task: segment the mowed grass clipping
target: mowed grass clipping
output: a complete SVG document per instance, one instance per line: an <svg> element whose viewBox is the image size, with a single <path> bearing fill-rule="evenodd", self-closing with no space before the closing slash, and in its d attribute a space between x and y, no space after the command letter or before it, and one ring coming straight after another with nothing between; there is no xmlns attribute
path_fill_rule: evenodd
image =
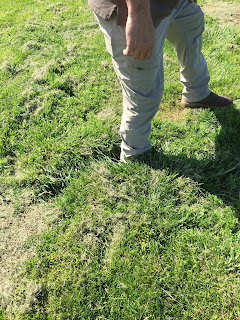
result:
<svg viewBox="0 0 240 320"><path fill-rule="evenodd" d="M1 196L11 189L15 195L29 189L34 194L34 202L44 201L59 208L59 214L44 233L31 240L36 248L36 255L24 263L25 276L10 297L0 293L2 305L0 319L95 319L218 319L240 319L240 285L239 272L240 262L239 229L240 197L240 89L239 85L240 63L240 47L239 28L232 25L223 27L213 18L207 16L203 52L208 62L211 75L210 87L214 92L233 96L235 103L232 108L217 110L182 110L179 104L182 89L179 79L179 67L172 47L166 42L164 54L165 60L165 92L159 112L153 121L151 139L154 149L131 164L119 164L119 129L121 118L121 90L106 52L103 37L85 1L19 1L0 2L0 109ZM29 283L35 284L38 289L28 294ZM17 214L24 215L24 209Z"/></svg>

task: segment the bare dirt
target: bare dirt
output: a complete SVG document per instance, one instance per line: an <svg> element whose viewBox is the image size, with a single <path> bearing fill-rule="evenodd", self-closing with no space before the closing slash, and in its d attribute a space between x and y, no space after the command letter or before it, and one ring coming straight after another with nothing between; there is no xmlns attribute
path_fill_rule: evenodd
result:
<svg viewBox="0 0 240 320"><path fill-rule="evenodd" d="M206 14L215 18L222 24L220 25L227 25L232 24L236 26L240 26L240 3L238 2L234 2L228 1L230 2L225 2L217 0L205 0L202 6L201 6L203 10Z"/></svg>
<svg viewBox="0 0 240 320"><path fill-rule="evenodd" d="M35 249L33 244L30 240L33 236L40 234L46 229L50 221L56 214L56 210L42 203L34 203L32 194L28 192L16 197L12 190L4 190L0 195L0 283L0 307L6 308L7 314L13 314L17 311L25 311L34 300L36 296L42 287L37 283L25 280L23 262L27 259L33 257L35 253ZM21 301L17 301L15 294L16 288L23 298Z"/></svg>

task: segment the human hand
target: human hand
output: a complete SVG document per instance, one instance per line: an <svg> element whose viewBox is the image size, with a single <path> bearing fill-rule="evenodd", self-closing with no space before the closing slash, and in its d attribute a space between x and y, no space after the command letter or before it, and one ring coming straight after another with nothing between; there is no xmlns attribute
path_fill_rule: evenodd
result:
<svg viewBox="0 0 240 320"><path fill-rule="evenodd" d="M124 56L130 56L134 59L145 60L151 57L153 51L155 40L155 32L150 13L139 14L129 15L127 20L126 27L126 47L123 51Z"/></svg>

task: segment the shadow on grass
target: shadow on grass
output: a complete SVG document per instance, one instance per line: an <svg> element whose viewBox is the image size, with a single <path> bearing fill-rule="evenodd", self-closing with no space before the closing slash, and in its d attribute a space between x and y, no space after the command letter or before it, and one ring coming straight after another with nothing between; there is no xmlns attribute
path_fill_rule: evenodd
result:
<svg viewBox="0 0 240 320"><path fill-rule="evenodd" d="M177 155L165 154L155 146L148 152L138 157L137 161L145 163L155 169L164 169L168 168L171 172L186 176L199 183L204 190L221 198L225 204L233 206L236 211L237 218L240 219L240 111L233 106L230 107L219 109L213 111L221 126L221 130L215 142L216 148L215 154L201 160L194 158L186 157L186 155Z"/></svg>

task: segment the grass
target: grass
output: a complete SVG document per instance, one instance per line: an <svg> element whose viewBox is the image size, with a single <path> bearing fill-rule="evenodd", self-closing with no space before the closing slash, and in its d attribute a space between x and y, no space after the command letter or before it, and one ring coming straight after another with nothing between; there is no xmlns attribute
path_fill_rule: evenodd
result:
<svg viewBox="0 0 240 320"><path fill-rule="evenodd" d="M2 302L0 320L13 319L128 319L238 319L240 315L239 300L239 262L240 166L239 159L240 149L239 68L240 56L239 28L232 25L223 27L213 17L207 17L203 51L209 66L211 77L210 87L216 92L232 96L235 101L234 107L215 111L199 109L185 111L178 105L182 87L178 80L179 67L173 50L168 42L165 46L165 91L160 111L153 120L151 139L154 149L135 162L118 165L120 139L118 132L121 119L121 90L106 52L103 38L85 1L20 1L0 3L1 42L0 47L0 144L1 196L5 197L9 190L13 191L7 200L14 203L16 217L24 216L28 209L19 199L26 190L32 194L33 203L44 202L59 209L59 213L44 232L28 241L35 249L35 255L24 263L24 277L20 279L10 296L0 295Z"/></svg>

